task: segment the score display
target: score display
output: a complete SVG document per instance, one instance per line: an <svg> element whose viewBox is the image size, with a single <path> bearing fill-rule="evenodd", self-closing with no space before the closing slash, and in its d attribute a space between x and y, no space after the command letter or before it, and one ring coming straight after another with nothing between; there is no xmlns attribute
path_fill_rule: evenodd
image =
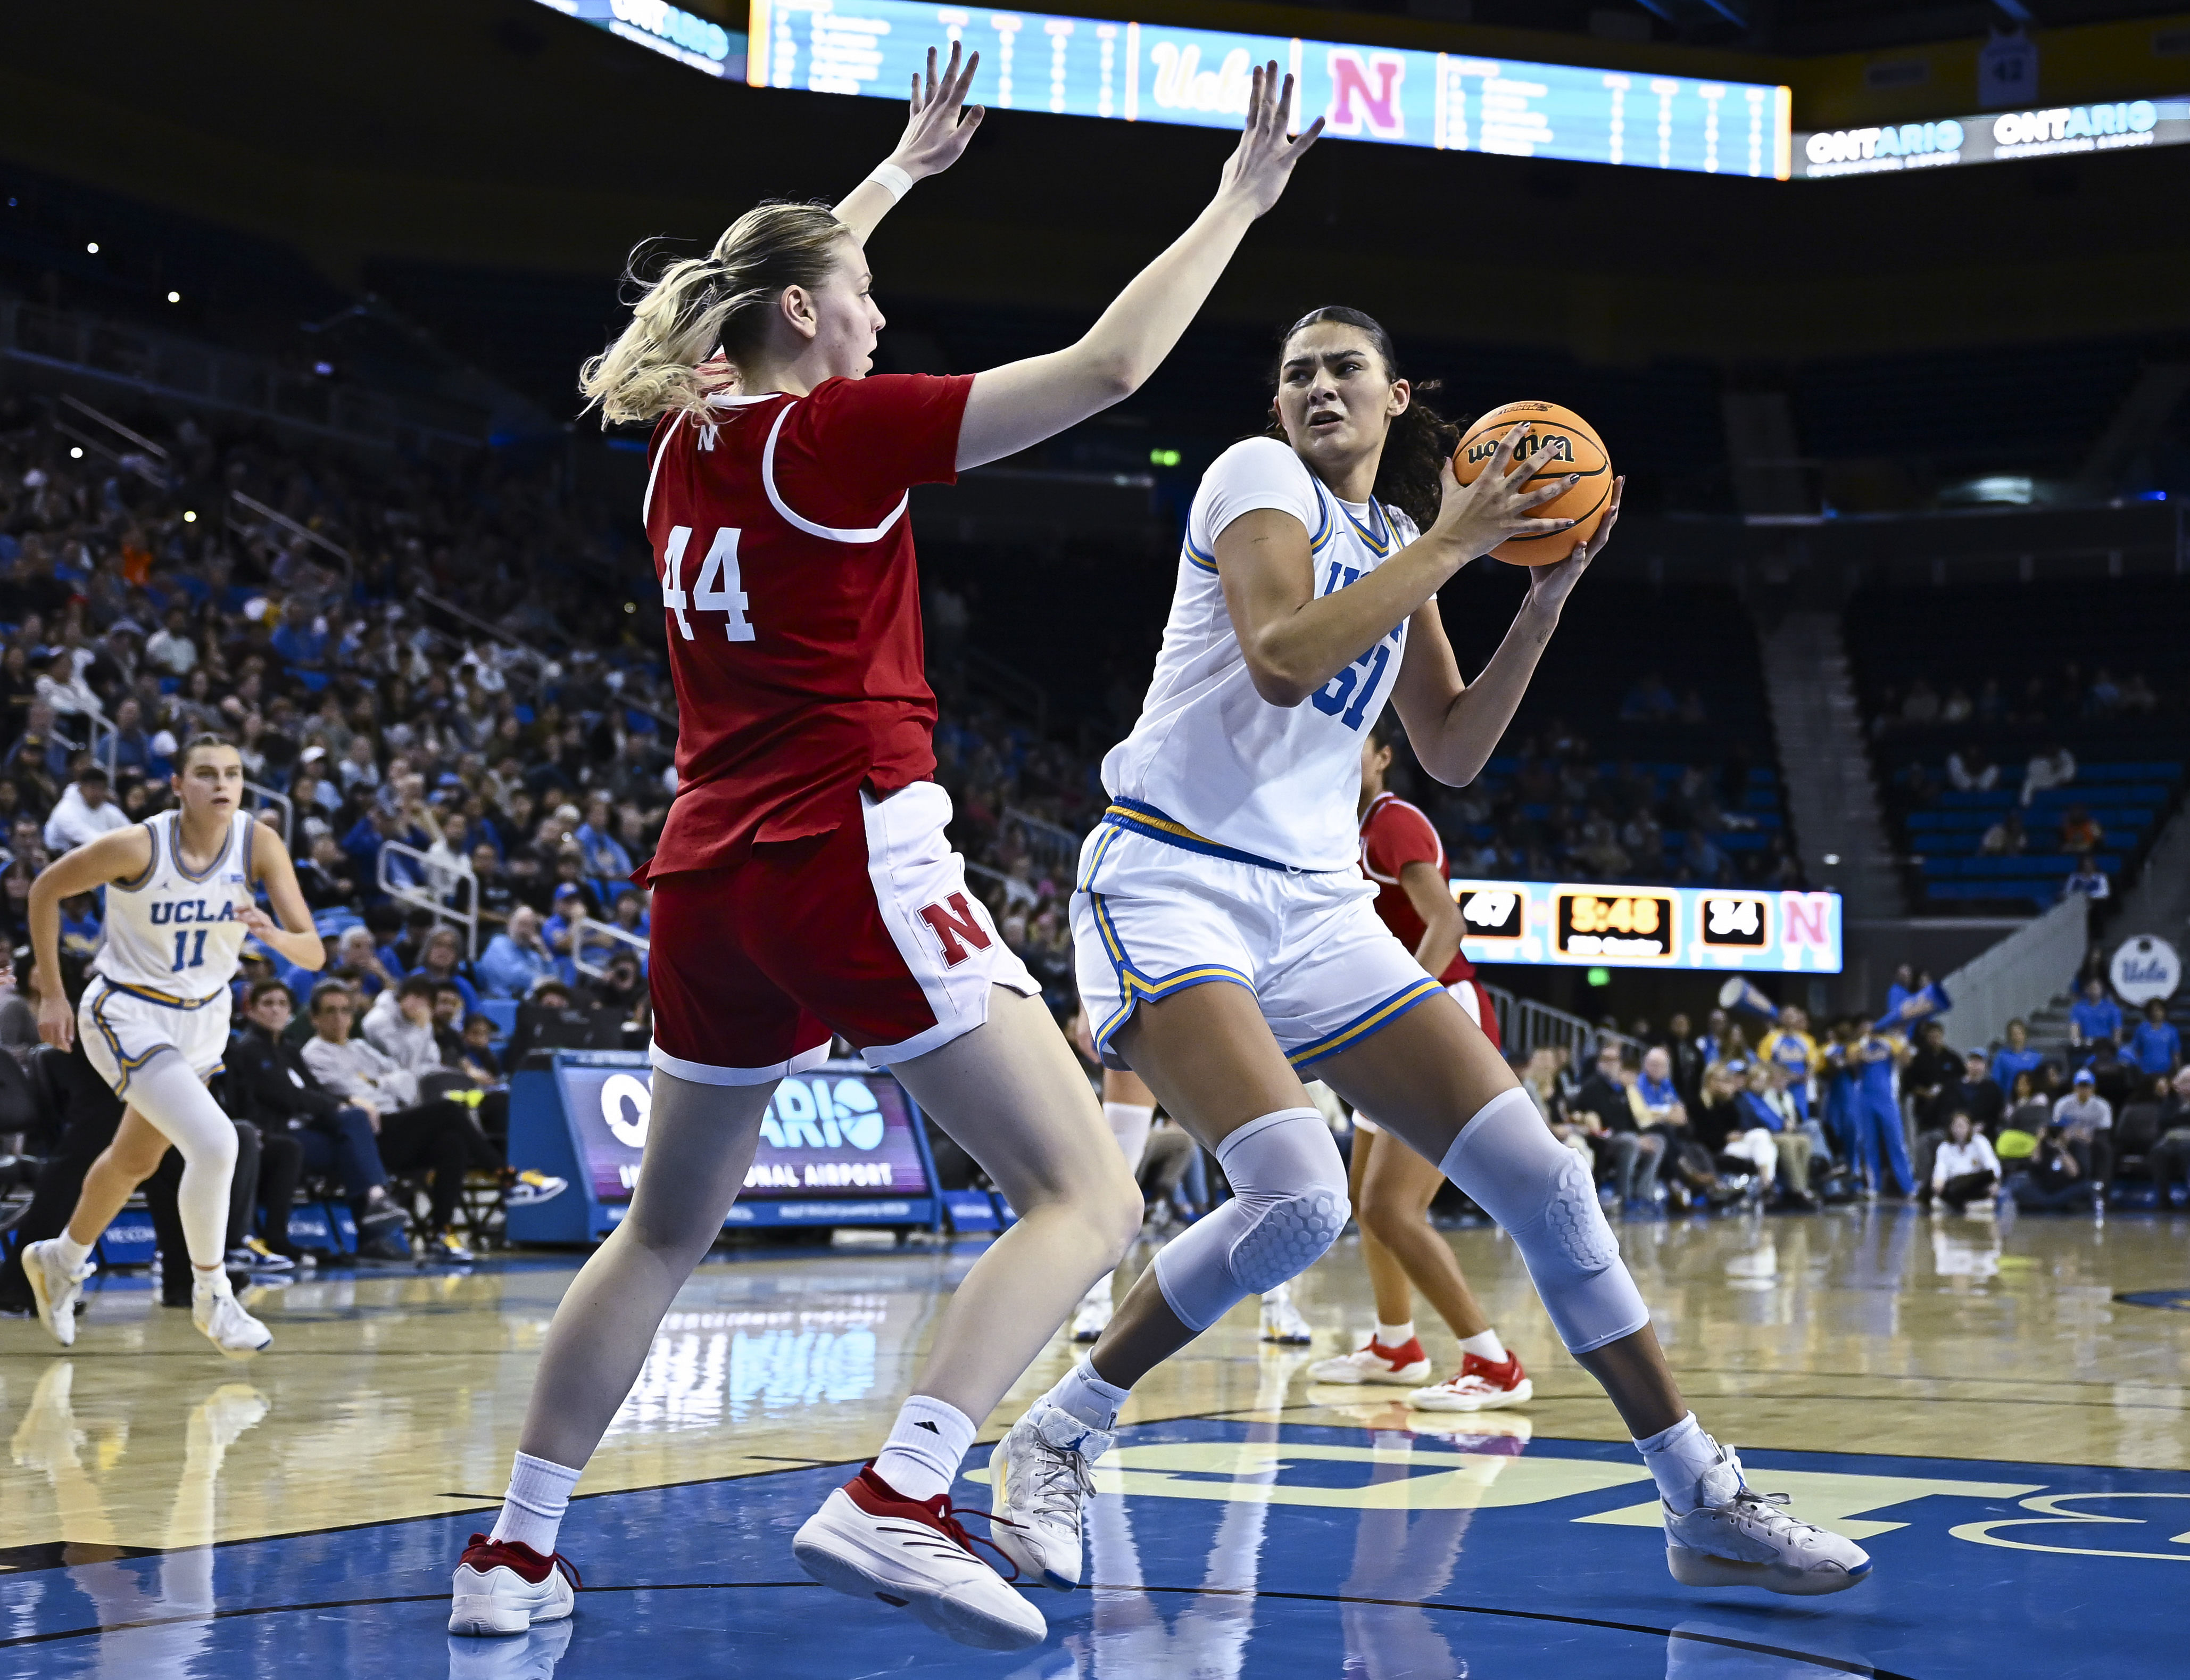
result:
<svg viewBox="0 0 2190 1680"><path fill-rule="evenodd" d="M1756 889L1455 880L1450 885L1462 914L1462 952L1475 963L1674 968L1768 972L1840 973L1842 964L1841 900L1836 893Z"/></svg>
<svg viewBox="0 0 2190 1680"><path fill-rule="evenodd" d="M962 40L983 57L970 97L988 106L1115 119L1234 128L1245 111L1252 66L1273 60L1296 77L1296 123L1325 116L1329 135L1382 143L1786 179L1791 168L1790 90L1785 88L1115 20L883 0L752 0L746 70L752 85L902 99L928 49Z"/></svg>

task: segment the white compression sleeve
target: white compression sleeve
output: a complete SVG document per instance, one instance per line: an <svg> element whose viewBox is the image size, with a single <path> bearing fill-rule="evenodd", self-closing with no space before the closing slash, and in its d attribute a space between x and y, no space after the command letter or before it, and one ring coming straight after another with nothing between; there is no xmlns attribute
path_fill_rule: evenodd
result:
<svg viewBox="0 0 2190 1680"><path fill-rule="evenodd" d="M1143 1157L1152 1126L1155 1110L1152 1106L1106 1100L1103 1105L1104 1116L1130 1171L1137 1172Z"/></svg>
<svg viewBox="0 0 2190 1680"><path fill-rule="evenodd" d="M177 1149L185 1162L178 1190L178 1208L191 1263L200 1270L221 1267L224 1257L230 1191L238 1145L235 1125L178 1052L159 1053L129 1078L126 1101Z"/></svg>
<svg viewBox="0 0 2190 1680"><path fill-rule="evenodd" d="M1638 1331L1648 1322L1649 1313L1620 1256L1617 1241L1601 1209L1588 1166L1553 1136L1527 1092L1516 1087L1491 1099L1465 1125L1440 1165L1442 1172L1509 1233L1522 1254L1549 1315L1569 1352L1588 1352Z"/></svg>
<svg viewBox="0 0 2190 1680"><path fill-rule="evenodd" d="M1240 1301L1281 1285L1319 1257L1342 1232L1350 1212L1344 1164L1321 1115L1311 1108L1275 1111L1246 1123L1224 1138L1215 1153L1234 1195L1159 1251L1153 1267L1163 1297L1180 1321L1196 1331L1206 1329Z"/></svg>

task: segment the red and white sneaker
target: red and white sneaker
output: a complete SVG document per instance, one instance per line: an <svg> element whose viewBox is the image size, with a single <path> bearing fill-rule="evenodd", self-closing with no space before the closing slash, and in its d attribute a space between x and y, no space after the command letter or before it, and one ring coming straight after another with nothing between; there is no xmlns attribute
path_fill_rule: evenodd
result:
<svg viewBox="0 0 2190 1680"><path fill-rule="evenodd" d="M796 1535L792 1550L797 1561L817 1581L849 1596L871 1598L909 1610L922 1621L961 1643L1000 1650L1021 1649L1041 1643L1048 1629L1041 1614L971 1550L975 1542L957 1521L947 1494L919 1502L898 1494L870 1465L832 1494Z"/></svg>
<svg viewBox="0 0 2190 1680"><path fill-rule="evenodd" d="M1352 1353L1319 1361L1308 1368L1310 1382L1325 1384L1381 1384L1412 1387L1422 1382L1433 1368L1417 1337L1399 1347L1386 1347L1372 1338Z"/></svg>
<svg viewBox="0 0 2190 1680"><path fill-rule="evenodd" d="M519 1635L535 1624L570 1617L575 1607L575 1588L581 1585L576 1569L560 1552L545 1558L530 1547L516 1541L494 1541L484 1534L473 1535L455 1572L448 1632L456 1636Z"/></svg>
<svg viewBox="0 0 2190 1680"><path fill-rule="evenodd" d="M1481 1411L1525 1405L1533 1396L1533 1385L1525 1374L1518 1356L1509 1350L1506 1361L1496 1365L1473 1354L1466 1354L1461 1371L1445 1382L1415 1390L1407 1399L1409 1407L1428 1411Z"/></svg>

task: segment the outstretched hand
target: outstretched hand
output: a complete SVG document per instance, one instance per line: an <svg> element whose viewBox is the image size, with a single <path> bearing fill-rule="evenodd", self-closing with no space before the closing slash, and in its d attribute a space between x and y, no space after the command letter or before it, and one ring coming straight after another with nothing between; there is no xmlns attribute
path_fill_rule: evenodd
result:
<svg viewBox="0 0 2190 1680"><path fill-rule="evenodd" d="M1595 532L1587 542L1577 543L1569 557L1562 561L1533 569L1527 604L1539 610L1557 613L1591 561L1604 548L1617 522L1625 477L1614 479L1610 501Z"/></svg>
<svg viewBox="0 0 2190 1680"><path fill-rule="evenodd" d="M1296 137L1285 132L1292 105L1294 79L1289 73L1281 79L1274 60L1252 71L1249 105L1240 144L1226 165L1221 192L1238 195L1247 201L1257 218L1268 211L1282 193L1296 162L1316 141L1325 125L1321 116Z"/></svg>
<svg viewBox="0 0 2190 1680"><path fill-rule="evenodd" d="M962 44L953 42L948 60L939 75L936 48L928 49L925 79L917 74L911 78L907 128L888 161L917 180L947 170L962 154L985 114L983 106L965 107L964 102L980 60L978 52L962 61Z"/></svg>

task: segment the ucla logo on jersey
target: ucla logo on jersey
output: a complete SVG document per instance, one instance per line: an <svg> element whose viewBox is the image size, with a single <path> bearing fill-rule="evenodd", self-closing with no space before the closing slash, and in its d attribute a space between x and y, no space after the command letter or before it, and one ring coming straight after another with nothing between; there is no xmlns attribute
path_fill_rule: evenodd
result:
<svg viewBox="0 0 2190 1680"><path fill-rule="evenodd" d="M222 902L217 911L205 900L156 902L150 906L150 923L155 927L190 923L213 923L235 920L237 910L232 902Z"/></svg>

